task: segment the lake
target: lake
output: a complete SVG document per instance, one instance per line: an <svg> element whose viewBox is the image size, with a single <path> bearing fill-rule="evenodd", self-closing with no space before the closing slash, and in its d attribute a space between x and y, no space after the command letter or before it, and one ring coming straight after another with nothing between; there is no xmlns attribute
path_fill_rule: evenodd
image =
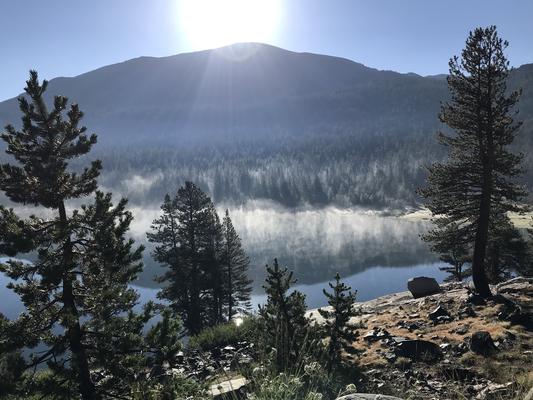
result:
<svg viewBox="0 0 533 400"><path fill-rule="evenodd" d="M254 293L252 301L255 310L265 299L261 286L265 275L265 265L277 257L281 265L285 265L294 271L294 275L298 280L297 289L306 294L307 304L311 309L322 306L326 303L322 291L338 271L345 282L358 292L357 297L358 301L368 300L382 295L406 290L406 283L409 278L422 275L435 277L440 283L446 275L437 268L441 265L419 236L428 230L430 223L424 220L409 219L383 212L334 208L289 210L268 204L254 204L230 208L231 217L251 260L250 274L254 279ZM145 270L135 285L140 295L141 303L154 299L158 289L152 278L164 271L150 259L150 245L145 253ZM145 235L152 221L160 211L156 208L132 208L135 217L130 234L140 243L146 244ZM0 274L0 312L10 318L15 318L22 309L18 299L11 291L6 289L7 278Z"/></svg>

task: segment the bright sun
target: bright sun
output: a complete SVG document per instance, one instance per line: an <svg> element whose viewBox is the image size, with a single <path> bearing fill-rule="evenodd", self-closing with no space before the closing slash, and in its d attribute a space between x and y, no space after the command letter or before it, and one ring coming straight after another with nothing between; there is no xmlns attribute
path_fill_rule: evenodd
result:
<svg viewBox="0 0 533 400"><path fill-rule="evenodd" d="M238 42L271 42L276 33L281 15L281 0L181 0L178 8L180 24L180 30L191 47L199 49L218 47Z"/></svg>

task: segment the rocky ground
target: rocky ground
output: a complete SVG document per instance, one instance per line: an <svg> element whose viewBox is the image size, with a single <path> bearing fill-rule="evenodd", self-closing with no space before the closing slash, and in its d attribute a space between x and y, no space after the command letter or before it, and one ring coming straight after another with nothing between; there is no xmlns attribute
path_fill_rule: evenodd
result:
<svg viewBox="0 0 533 400"><path fill-rule="evenodd" d="M402 292L355 304L360 314L350 322L359 326L358 339L352 344L357 354L347 356L362 373L361 379L354 383L360 392L389 395L406 400L452 400L472 399L484 400L523 399L530 388L533 400L533 304L533 279L517 278L493 287L494 298L486 301L472 294L468 284L455 283L444 285L438 293L415 299L410 292ZM171 371L206 382L211 382L211 392L214 396L229 389L223 385L246 391L246 381L236 372L253 363L255 351L252 343L242 342L207 352L190 351L178 356L178 365ZM307 315L320 324L322 319L316 310L310 310ZM346 397L352 399L387 398L383 397Z"/></svg>
<svg viewBox="0 0 533 400"><path fill-rule="evenodd" d="M416 299L408 292L393 294L355 305L360 309L360 316L353 319L353 323L360 325L358 340L353 344L360 354L352 360L364 369L364 377L356 385L366 392L394 395L406 399L514 399L518 391L525 392L533 385L533 280L517 278L493 287L494 299L485 301L472 294L467 284L446 284L439 293ZM309 311L310 315L320 323L320 317L316 311Z"/></svg>

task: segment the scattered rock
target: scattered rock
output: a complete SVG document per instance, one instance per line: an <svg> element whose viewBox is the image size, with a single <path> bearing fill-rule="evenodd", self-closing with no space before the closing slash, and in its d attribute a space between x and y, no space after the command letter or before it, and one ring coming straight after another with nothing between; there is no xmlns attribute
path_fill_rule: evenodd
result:
<svg viewBox="0 0 533 400"><path fill-rule="evenodd" d="M451 345L452 344L447 343L443 343L439 345L440 349L445 352L449 349L450 349Z"/></svg>
<svg viewBox="0 0 533 400"><path fill-rule="evenodd" d="M473 334L470 339L470 350L476 354L487 355L493 352L497 348L494 344L493 340L489 332L485 331L478 331Z"/></svg>
<svg viewBox="0 0 533 400"><path fill-rule="evenodd" d="M485 305L486 303L485 299L481 296L477 294L473 293L470 293L467 298L467 302L478 306Z"/></svg>
<svg viewBox="0 0 533 400"><path fill-rule="evenodd" d="M513 382L509 382L504 384L489 383L487 386L479 385L474 386L474 389L478 389L478 395L474 398L477 400L494 400L508 398L512 391L514 383Z"/></svg>
<svg viewBox="0 0 533 400"><path fill-rule="evenodd" d="M430 295L440 292L440 287L438 283L434 278L424 277L416 277L408 280L407 286L413 297L416 298L424 297Z"/></svg>
<svg viewBox="0 0 533 400"><path fill-rule="evenodd" d="M397 358L396 354L393 352L387 352L383 354L383 355L386 360L391 363L395 362Z"/></svg>
<svg viewBox="0 0 533 400"><path fill-rule="evenodd" d="M461 318L471 317L475 317L476 315L476 313L470 304L466 304L466 305L459 309L458 314Z"/></svg>
<svg viewBox="0 0 533 400"><path fill-rule="evenodd" d="M518 305L513 312L508 315L507 320L513 325L522 325L525 329L529 331L533 331L533 313L527 312L523 312L521 308Z"/></svg>
<svg viewBox="0 0 533 400"><path fill-rule="evenodd" d="M394 350L396 355L400 357L404 357L409 358L415 360L428 361L434 361L440 359L442 356L442 352L438 345L432 342L421 340L405 340L397 345Z"/></svg>
<svg viewBox="0 0 533 400"><path fill-rule="evenodd" d="M447 317L449 318L451 317L449 313L445 308L440 305L428 314L428 318L434 322L439 322L439 318L443 317Z"/></svg>
<svg viewBox="0 0 533 400"><path fill-rule="evenodd" d="M390 335L388 331L384 329L379 328L375 328L367 332L363 337L364 341L372 342L388 338L390 337Z"/></svg>
<svg viewBox="0 0 533 400"><path fill-rule="evenodd" d="M458 327L452 332L454 332L460 335L464 335L469 332L470 326L468 325L462 325Z"/></svg>

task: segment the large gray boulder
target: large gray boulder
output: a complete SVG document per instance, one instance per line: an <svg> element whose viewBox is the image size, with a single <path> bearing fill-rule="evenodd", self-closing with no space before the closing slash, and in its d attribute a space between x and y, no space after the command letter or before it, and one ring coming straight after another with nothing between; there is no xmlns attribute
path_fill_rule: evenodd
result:
<svg viewBox="0 0 533 400"><path fill-rule="evenodd" d="M409 279L407 286L409 291L410 291L414 298L418 298L434 294L440 292L440 287L438 283L434 278L426 277L417 277Z"/></svg>
<svg viewBox="0 0 533 400"><path fill-rule="evenodd" d="M339 397L335 400L403 400L399 398L391 396L377 394L355 393L356 394L351 394Z"/></svg>

